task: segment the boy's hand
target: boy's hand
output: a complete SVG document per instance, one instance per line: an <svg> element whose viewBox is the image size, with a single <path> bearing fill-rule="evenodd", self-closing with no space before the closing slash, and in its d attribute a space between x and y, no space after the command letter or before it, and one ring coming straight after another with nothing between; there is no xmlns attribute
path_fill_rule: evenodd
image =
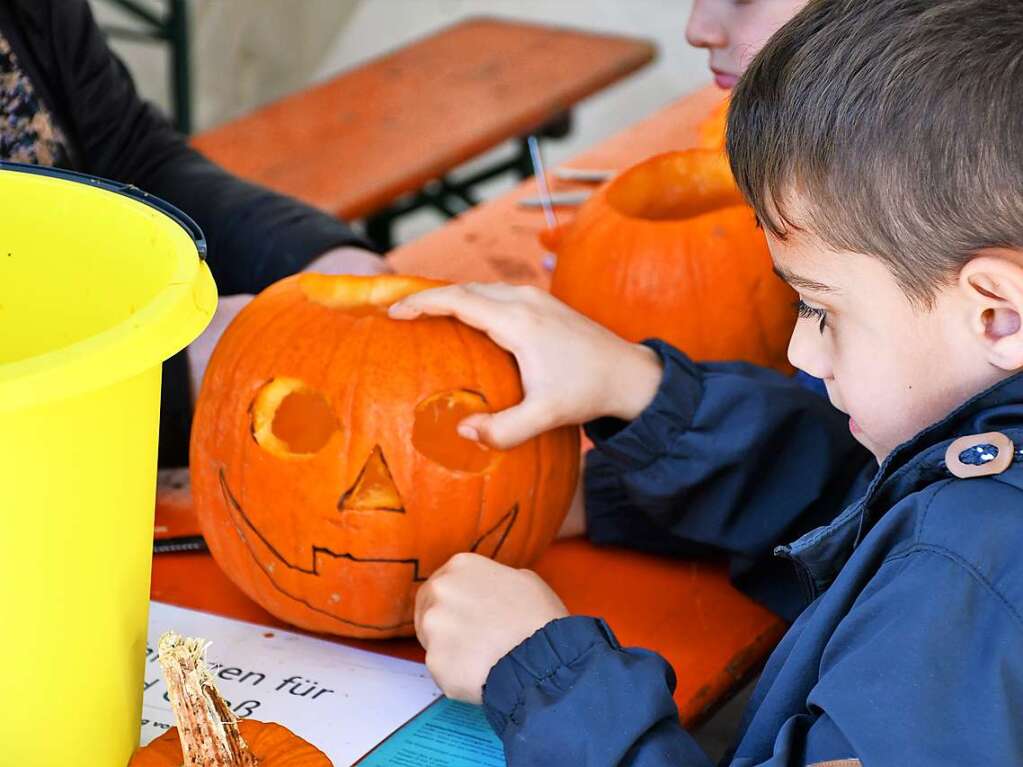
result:
<svg viewBox="0 0 1023 767"><path fill-rule="evenodd" d="M521 373L525 397L519 405L499 413L472 415L460 424L459 433L467 439L481 441L496 449L507 449L545 431L567 424L579 424L606 415L632 421L654 399L663 372L656 353L644 346L629 343L539 289L498 284L469 284L439 288L411 295L391 306L390 315L397 319L411 319L424 315L450 315L480 330L515 356Z"/></svg>
<svg viewBox="0 0 1023 767"><path fill-rule="evenodd" d="M483 686L492 667L506 654L549 622L568 615L566 608L554 592L534 573L509 567L475 554L458 554L434 574L420 589L416 597L415 622L417 636L427 652L426 664L438 685L448 697L478 704L481 700Z"/></svg>

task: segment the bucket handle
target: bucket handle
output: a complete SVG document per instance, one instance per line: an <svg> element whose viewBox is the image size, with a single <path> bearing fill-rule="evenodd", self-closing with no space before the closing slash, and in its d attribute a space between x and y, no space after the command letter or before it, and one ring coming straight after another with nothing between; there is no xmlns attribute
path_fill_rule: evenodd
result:
<svg viewBox="0 0 1023 767"><path fill-rule="evenodd" d="M6 170L56 178L85 184L125 196L152 207L173 220L186 230L194 243L201 261L206 261L207 245L205 237L201 229L193 219L176 207L162 199L146 192L133 185L114 181L74 171L57 168L5 161L0 161L0 171Z"/></svg>

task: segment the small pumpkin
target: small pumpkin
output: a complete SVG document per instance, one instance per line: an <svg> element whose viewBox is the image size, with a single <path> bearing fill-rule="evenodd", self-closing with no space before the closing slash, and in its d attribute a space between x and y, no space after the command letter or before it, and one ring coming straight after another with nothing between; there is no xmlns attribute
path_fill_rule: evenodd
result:
<svg viewBox="0 0 1023 767"><path fill-rule="evenodd" d="M205 662L206 643L199 639L185 638L169 631L159 642L159 660L166 679L169 699L178 725L135 752L128 767L333 767L331 760L319 750L279 724L237 719L218 691Z"/></svg>
<svg viewBox="0 0 1023 767"><path fill-rule="evenodd" d="M629 169L594 193L572 222L540 235L544 244L558 255L550 290L558 298L627 339L663 338L698 360L739 359L792 372L785 353L794 323L793 292L775 275L764 235L734 182L725 154L714 149L694 149L657 155Z"/></svg>
<svg viewBox="0 0 1023 767"><path fill-rule="evenodd" d="M402 322L388 318L386 308L401 297L442 283L401 276L360 277L304 274L281 281L256 298L227 329L210 362L196 409L191 452L192 489L201 530L222 570L249 596L278 618L309 630L366 638L412 635L414 596L422 582L456 553L472 551L516 567L532 563L554 537L570 504L579 470L579 434L576 428L560 428L505 452L491 451L456 434L457 424L471 413L504 409L522 401L521 383L514 359L483 334L451 318L426 318Z"/></svg>

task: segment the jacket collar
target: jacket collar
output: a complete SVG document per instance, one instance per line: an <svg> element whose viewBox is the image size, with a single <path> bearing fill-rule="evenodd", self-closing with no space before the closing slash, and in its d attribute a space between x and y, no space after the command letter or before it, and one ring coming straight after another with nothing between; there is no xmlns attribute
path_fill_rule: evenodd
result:
<svg viewBox="0 0 1023 767"><path fill-rule="evenodd" d="M854 550L885 512L905 497L936 482L953 476L945 462L946 453L954 440L971 435L1000 431L1015 444L1015 463L1023 462L1023 373L1018 373L974 397L894 450L879 467L863 493L828 525L812 531L793 543L776 549L776 554L794 561L810 598L815 598L831 584Z"/></svg>

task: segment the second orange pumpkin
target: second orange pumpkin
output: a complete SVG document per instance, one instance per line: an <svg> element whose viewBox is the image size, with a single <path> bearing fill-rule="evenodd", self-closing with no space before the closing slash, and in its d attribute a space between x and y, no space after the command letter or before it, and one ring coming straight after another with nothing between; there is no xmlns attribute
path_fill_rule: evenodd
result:
<svg viewBox="0 0 1023 767"><path fill-rule="evenodd" d="M558 256L551 289L555 296L627 339L662 338L699 360L742 360L790 371L785 353L795 318L792 291L774 275L765 238L734 182L725 155L717 150L694 149L655 156L629 169L598 191L583 207L573 222L540 237Z"/></svg>

